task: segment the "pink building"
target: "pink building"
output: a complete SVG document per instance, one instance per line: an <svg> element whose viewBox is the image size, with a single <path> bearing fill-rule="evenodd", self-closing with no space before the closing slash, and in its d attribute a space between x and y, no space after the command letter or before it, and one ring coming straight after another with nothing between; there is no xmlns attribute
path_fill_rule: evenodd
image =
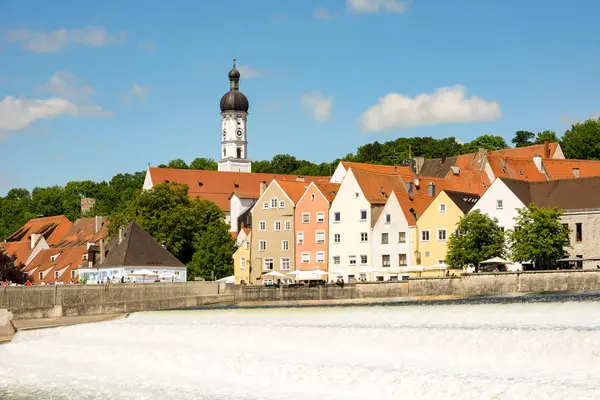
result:
<svg viewBox="0 0 600 400"><path fill-rule="evenodd" d="M312 182L296 205L294 226L296 231L296 269L303 271L315 270L317 269L327 271L328 267L328 245L329 207L335 196L340 185L331 183L317 183Z"/></svg>

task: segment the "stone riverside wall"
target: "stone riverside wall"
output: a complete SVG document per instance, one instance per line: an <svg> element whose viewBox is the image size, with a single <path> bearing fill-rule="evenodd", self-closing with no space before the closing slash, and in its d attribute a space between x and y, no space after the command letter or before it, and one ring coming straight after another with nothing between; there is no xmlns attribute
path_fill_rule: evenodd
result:
<svg viewBox="0 0 600 400"><path fill-rule="evenodd" d="M587 271L558 271L478 274L468 274L460 277L426 278L409 279L405 281L367 284L347 285L342 288L335 285L327 285L313 288L303 287L282 287L278 288L248 285L227 285L226 289L220 292L234 295L236 303L251 302L305 300L323 300L425 296L486 296L550 292L587 292L600 291L600 271L591 270Z"/></svg>
<svg viewBox="0 0 600 400"><path fill-rule="evenodd" d="M214 282L186 282L184 283L135 284L114 284L107 287L100 285L96 285L12 287L0 288L0 310L4 309L11 313L14 320L36 318L51 318L94 315L193 307L210 304L233 303L233 295L219 295L219 285Z"/></svg>

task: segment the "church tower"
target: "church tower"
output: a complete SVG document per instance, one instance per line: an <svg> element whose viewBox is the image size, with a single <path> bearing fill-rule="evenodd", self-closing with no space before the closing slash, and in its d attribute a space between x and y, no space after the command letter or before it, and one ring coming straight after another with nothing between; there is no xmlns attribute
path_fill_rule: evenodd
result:
<svg viewBox="0 0 600 400"><path fill-rule="evenodd" d="M239 91L240 72L236 69L234 57L233 62L233 67L229 73L230 89L221 99L220 104L222 123L221 158L218 162L218 171L251 172L251 163L247 158L247 133L246 126L249 104L247 97Z"/></svg>

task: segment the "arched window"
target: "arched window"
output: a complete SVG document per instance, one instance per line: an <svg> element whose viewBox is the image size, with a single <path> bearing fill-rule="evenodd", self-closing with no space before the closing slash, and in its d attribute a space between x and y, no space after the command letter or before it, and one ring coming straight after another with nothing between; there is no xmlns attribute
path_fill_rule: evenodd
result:
<svg viewBox="0 0 600 400"><path fill-rule="evenodd" d="M226 155L226 149L227 148L223 147L223 157L227 156Z"/></svg>
<svg viewBox="0 0 600 400"><path fill-rule="evenodd" d="M237 158L240 159L242 158L242 149L243 148L239 147L237 149Z"/></svg>

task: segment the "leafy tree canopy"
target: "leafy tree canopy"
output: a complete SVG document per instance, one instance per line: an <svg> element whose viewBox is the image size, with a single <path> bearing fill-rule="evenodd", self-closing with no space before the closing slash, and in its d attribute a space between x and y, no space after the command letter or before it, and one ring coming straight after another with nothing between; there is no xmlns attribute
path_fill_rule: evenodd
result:
<svg viewBox="0 0 600 400"><path fill-rule="evenodd" d="M565 254L565 249L569 247L570 243L569 234L569 228L561 223L560 218L563 212L556 208L548 209L538 207L532 204L528 205L530 206L518 210L518 216L516 219L515 229L508 233L511 250L511 257L514 261L523 262L533 261L539 267L550 267L555 264L556 260L562 258Z"/></svg>
<svg viewBox="0 0 600 400"><path fill-rule="evenodd" d="M546 139L550 142L559 142L559 138L557 136L556 132L548 130L542 132L539 132L537 135L535 140L535 144L543 144Z"/></svg>
<svg viewBox="0 0 600 400"><path fill-rule="evenodd" d="M533 144L533 139L535 138L535 134L532 132L527 131L523 130L520 130L515 133L514 139L513 137L512 142L517 147L524 147L529 146Z"/></svg>
<svg viewBox="0 0 600 400"><path fill-rule="evenodd" d="M449 238L446 262L451 265L457 267L462 267L469 264L474 264L477 269L481 262L494 257L501 257L505 250L504 233L499 226L497 218L491 219L487 214L483 214L478 210L473 210L461 218L457 227L457 232L453 233Z"/></svg>
<svg viewBox="0 0 600 400"><path fill-rule="evenodd" d="M22 271L21 266L16 265L15 256L10 256L5 253L3 249L0 249L0 282L7 281L19 284L24 284L29 278L28 274Z"/></svg>
<svg viewBox="0 0 600 400"><path fill-rule="evenodd" d="M566 131L562 138L561 146L566 158L600 160L600 117L597 119L590 119L584 122L572 125L571 129Z"/></svg>

